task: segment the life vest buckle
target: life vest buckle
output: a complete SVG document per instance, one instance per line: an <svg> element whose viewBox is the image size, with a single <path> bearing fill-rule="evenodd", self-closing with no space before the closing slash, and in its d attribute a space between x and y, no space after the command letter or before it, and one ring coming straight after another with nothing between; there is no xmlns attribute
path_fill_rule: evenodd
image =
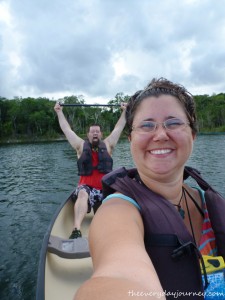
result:
<svg viewBox="0 0 225 300"><path fill-rule="evenodd" d="M193 251L196 247L193 243L193 242L189 241L191 242L188 242L184 244L183 244L179 247L174 250L173 251L171 257L172 255L172 258L177 260L182 258L185 255L191 255Z"/></svg>

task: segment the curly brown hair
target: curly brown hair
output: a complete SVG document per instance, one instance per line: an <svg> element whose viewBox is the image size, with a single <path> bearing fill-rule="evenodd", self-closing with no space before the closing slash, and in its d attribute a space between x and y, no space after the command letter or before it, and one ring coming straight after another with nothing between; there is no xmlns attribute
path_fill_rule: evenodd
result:
<svg viewBox="0 0 225 300"><path fill-rule="evenodd" d="M197 128L197 120L195 106L195 102L192 94L187 91L186 88L179 84L176 84L164 78L158 78L160 79L153 78L149 84L142 90L137 91L135 94L130 97L126 110L126 118L128 133L129 136L132 130L133 121L136 111L143 99L151 96L158 97L162 95L170 95L175 97L179 100L183 107L188 119L191 128L193 133L197 133L198 129Z"/></svg>

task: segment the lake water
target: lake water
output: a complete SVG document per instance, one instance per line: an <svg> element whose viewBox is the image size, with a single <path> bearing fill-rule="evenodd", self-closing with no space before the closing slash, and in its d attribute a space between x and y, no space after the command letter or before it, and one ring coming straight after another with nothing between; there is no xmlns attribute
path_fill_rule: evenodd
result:
<svg viewBox="0 0 225 300"><path fill-rule="evenodd" d="M0 300L31 300L35 298L39 256L44 235L52 217L59 204L67 198L75 186L78 178L77 175L76 159L75 152L66 141L62 142L31 144L6 145L0 146L0 235L1 239L0 256ZM195 143L195 148L188 164L200 170L205 179L225 196L225 157L224 153L225 149L225 135L219 135L217 136L199 136ZM129 152L129 145L126 140L122 140L118 144L113 156L114 160L114 168L121 166L130 167L134 167Z"/></svg>

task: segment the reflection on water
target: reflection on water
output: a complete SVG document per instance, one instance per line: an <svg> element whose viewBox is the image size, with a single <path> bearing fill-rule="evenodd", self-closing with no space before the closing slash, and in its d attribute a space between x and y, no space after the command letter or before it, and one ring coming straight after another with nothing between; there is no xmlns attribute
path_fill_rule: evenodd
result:
<svg viewBox="0 0 225 300"><path fill-rule="evenodd" d="M68 196L75 186L78 178L77 175L76 156L74 151L67 142L13 145L0 146L0 203L1 207L0 212L1 223L0 228L1 241L0 254L0 300L15 299L13 300L21 299L26 300L35 299L36 282L39 257L43 237L53 215L59 204ZM194 153L187 164L200 170L203 176L218 190L225 196L224 172L225 160L224 152L225 146L225 136L200 136L195 143ZM128 167L133 167L132 161L129 150L129 145L127 141L123 139L117 146L113 154L114 162L114 169L123 166Z"/></svg>

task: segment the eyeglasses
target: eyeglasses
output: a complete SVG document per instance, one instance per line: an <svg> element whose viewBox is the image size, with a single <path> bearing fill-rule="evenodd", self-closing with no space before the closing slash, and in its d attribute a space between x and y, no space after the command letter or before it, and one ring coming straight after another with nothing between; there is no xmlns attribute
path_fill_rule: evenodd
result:
<svg viewBox="0 0 225 300"><path fill-rule="evenodd" d="M154 132L154 131L159 127L157 126L161 124L165 130L172 131L177 131L185 127L190 124L189 122L185 122L181 120L176 118L171 118L173 119L169 119L161 123L156 122L152 121L142 121L139 125L135 126L132 126L132 130L135 131L142 133Z"/></svg>

